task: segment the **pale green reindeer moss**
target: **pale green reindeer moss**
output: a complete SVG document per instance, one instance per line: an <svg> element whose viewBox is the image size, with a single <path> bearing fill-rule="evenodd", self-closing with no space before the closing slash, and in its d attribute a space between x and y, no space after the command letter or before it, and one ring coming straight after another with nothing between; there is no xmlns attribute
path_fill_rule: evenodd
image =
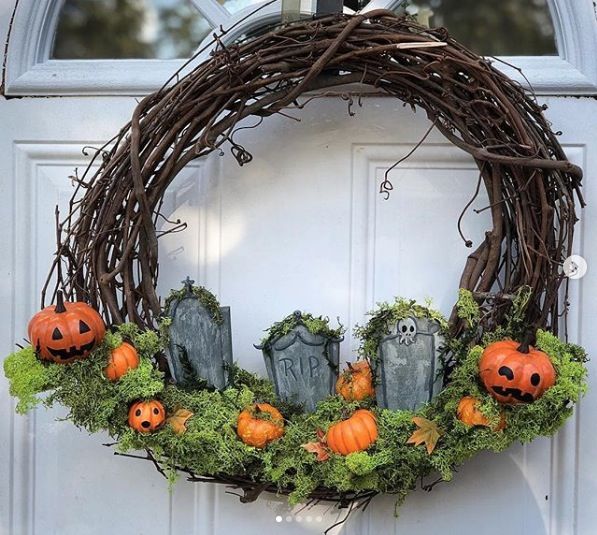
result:
<svg viewBox="0 0 597 535"><path fill-rule="evenodd" d="M10 394L17 398L16 413L25 414L42 401L39 396L39 394L51 388L55 385L54 376L51 369L52 367L41 362L37 357L33 348L29 346L22 349L8 356L4 361L4 373L10 383Z"/></svg>

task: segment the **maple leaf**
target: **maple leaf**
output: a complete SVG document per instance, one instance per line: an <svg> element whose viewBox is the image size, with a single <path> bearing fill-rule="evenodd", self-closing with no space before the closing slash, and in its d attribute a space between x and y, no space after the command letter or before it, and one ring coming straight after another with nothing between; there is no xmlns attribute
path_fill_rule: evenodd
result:
<svg viewBox="0 0 597 535"><path fill-rule="evenodd" d="M324 444L320 442L309 442L311 443L302 444L301 446L308 451L316 454L316 460L322 462L328 460L330 456Z"/></svg>
<svg viewBox="0 0 597 535"><path fill-rule="evenodd" d="M422 417L413 417L412 421L417 425L419 429L415 430L407 441L407 444L413 444L417 446L421 444L425 444L428 454L431 455L434 450L439 439L442 433L438 428L435 422Z"/></svg>
<svg viewBox="0 0 597 535"><path fill-rule="evenodd" d="M317 461L322 462L328 460L330 456L327 447L325 440L325 434L322 430L318 429L317 432L317 436L318 440L314 442L304 444L300 445L309 452L316 454Z"/></svg>
<svg viewBox="0 0 597 535"><path fill-rule="evenodd" d="M167 419L167 423L171 426L175 434L183 434L187 431L186 425L187 421L195 414L187 409L178 409L172 416Z"/></svg>

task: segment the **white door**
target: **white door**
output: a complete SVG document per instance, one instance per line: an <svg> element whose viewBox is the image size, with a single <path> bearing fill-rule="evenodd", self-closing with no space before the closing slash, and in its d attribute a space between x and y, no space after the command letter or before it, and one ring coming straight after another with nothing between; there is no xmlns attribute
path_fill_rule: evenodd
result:
<svg viewBox="0 0 597 535"><path fill-rule="evenodd" d="M347 114L347 102L337 98L318 98L300 114L301 123L278 117L270 118L256 130L239 131L236 141L249 148L255 159L241 170L229 154L194 163L176 179L164 202L171 219L186 220L189 229L161 240L159 286L163 296L188 275L217 294L222 304L231 306L235 360L248 369L265 375L264 363L253 345L266 327L296 309L338 318L349 327L362 322L375 303L399 295L422 300L429 296L446 315L455 301L460 271L468 251L457 233L456 218L475 188L477 173L473 160L434 132L415 154L390 174L395 190L387 202L377 193L383 172L415 145L429 126L425 118L389 98L367 97L353 118ZM49 60L61 2L22 0L12 19L13 1L0 1L0 43L12 28L3 86L9 98L0 101L1 283L0 355L7 355L24 336L28 317L38 309L39 294L54 248L53 209L66 203L73 189L69 177L88 160L81 148L101 146L130 116L138 95L158 85L180 61ZM105 436L88 436L60 419L65 410L39 410L29 417L15 416L4 379L0 383L0 534L206 534L320 533L346 514L325 505L290 510L282 499L263 495L257 503L243 505L222 487L180 481L169 495L167 483L145 462L113 457ZM592 446L597 439L597 392L591 391L568 424L554 439L540 439L527 446L516 446L501 455L483 454L463 466L450 484L438 485L431 494L418 490L409 497L395 519L392 496L378 497L365 512L358 511L335 533L422 533L591 535L597 531L597 511L593 505L597 482L597 464ZM595 94L595 14L591 0L549 2L558 44L558 56L508 59L523 65L540 96L571 160L585 169L584 194L590 204L582 215L575 252L587 258L590 270L582 280L572 282L573 310L569 327L571 339L597 354L597 334L591 323L597 316L597 273L590 267L597 262L597 183L597 101L584 95ZM241 18L242 0L222 2L196 2L208 23L229 23L228 13ZM474 241L481 239L488 224L486 213L467 212L463 232ZM349 331L342 347L342 360L351 358L354 343Z"/></svg>

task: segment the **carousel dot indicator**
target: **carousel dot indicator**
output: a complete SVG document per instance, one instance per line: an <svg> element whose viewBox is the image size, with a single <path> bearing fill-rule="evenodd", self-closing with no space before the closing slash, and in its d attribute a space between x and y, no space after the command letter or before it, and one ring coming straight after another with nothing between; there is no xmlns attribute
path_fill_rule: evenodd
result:
<svg viewBox="0 0 597 535"><path fill-rule="evenodd" d="M588 267L586 260L582 256L578 255L571 255L564 261L563 266L563 271L566 276L570 279L576 280L582 278L586 274Z"/></svg>

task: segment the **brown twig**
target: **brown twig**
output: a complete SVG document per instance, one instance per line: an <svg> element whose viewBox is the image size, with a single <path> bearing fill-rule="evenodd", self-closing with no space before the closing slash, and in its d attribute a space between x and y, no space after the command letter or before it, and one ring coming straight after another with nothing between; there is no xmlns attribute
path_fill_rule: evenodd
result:
<svg viewBox="0 0 597 535"><path fill-rule="evenodd" d="M534 97L479 56L449 37L446 29L430 29L384 9L354 16L336 15L277 26L261 35L223 47L219 34L213 37L218 46L209 59L185 75L178 71L161 89L141 100L131 119L111 141L98 151L76 185L67 216L62 223L57 255L43 290L43 294L65 264L64 292L99 308L110 325L128 320L155 329L160 306L156 290L158 272L157 241L156 221L164 193L174 178L188 163L230 144L240 164L249 163L250 151L233 140L241 120L253 116L258 119L303 108L313 97L304 94L318 90L325 92L346 84L364 84L425 112L431 122L449 141L472 156L479 167L480 179L473 201L482 183L488 193L492 224L481 244L467 257L459 286L471 291L482 308L481 331L498 326L511 306L513 296L520 287L529 285L532 294L523 319L528 326L558 329L559 309L558 292L563 279L559 267L572 250L577 204L584 206L580 188L582 171L569 161ZM262 491L288 493L292 491L231 475L198 476L182 466L190 481L210 481L241 489L248 498ZM328 489L316 489L311 496L314 500L334 500L343 505L373 498L374 492L339 495ZM450 319L453 334L458 335L462 325L455 312ZM90 172L100 153L102 157L96 172ZM149 454L144 458L159 466L159 460ZM386 177L381 190L392 189ZM352 91L347 99L351 111Z"/></svg>

